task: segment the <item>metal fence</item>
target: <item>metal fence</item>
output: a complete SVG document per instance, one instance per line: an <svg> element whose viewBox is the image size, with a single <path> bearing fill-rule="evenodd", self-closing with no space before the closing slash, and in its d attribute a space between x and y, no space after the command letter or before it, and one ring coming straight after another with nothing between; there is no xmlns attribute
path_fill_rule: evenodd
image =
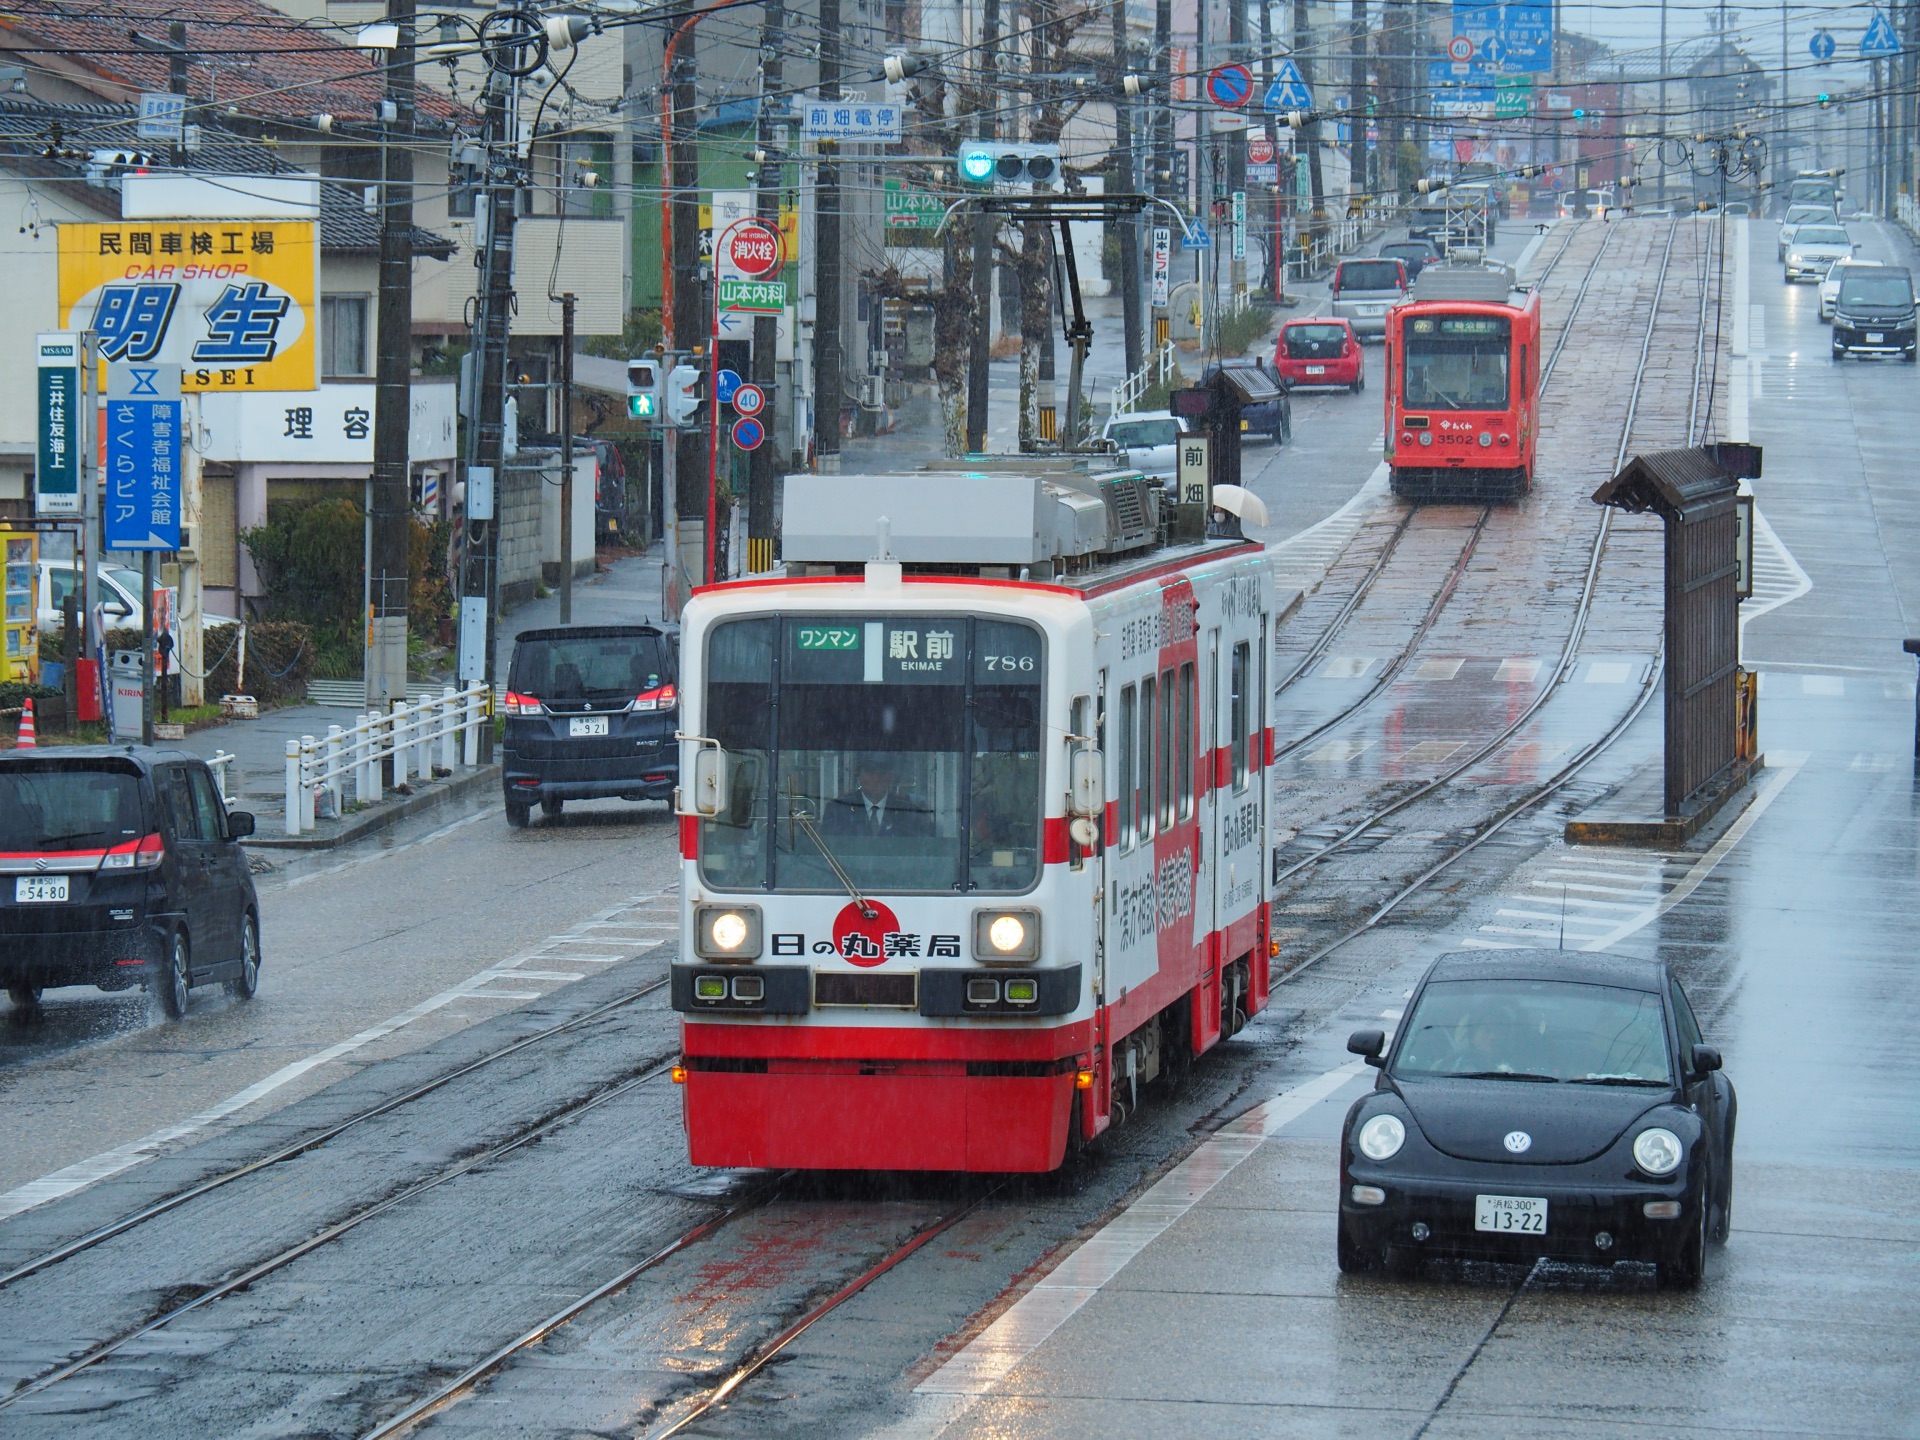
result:
<svg viewBox="0 0 1920 1440"><path fill-rule="evenodd" d="M413 702L397 702L389 713L367 713L349 727L330 725L326 737L305 736L287 741L285 758L286 834L293 837L314 828L324 795L336 817L344 812L350 787L352 802L363 805L380 801L385 785L386 762L391 760L394 785L452 774L456 768L471 768L478 765L481 728L487 714L486 687L477 682L460 691L445 686L440 696Z"/></svg>

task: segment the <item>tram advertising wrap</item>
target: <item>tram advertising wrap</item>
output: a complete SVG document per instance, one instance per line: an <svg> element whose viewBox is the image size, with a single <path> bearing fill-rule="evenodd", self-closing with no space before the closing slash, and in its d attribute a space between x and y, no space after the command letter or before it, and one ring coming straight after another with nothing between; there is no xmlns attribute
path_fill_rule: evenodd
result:
<svg viewBox="0 0 1920 1440"><path fill-rule="evenodd" d="M1143 476L1012 477L1034 500L1009 514L1007 541L1039 511L1024 544L1047 549L1049 513L1071 516L1078 552L1014 566L955 563L949 517L958 476L885 477L891 561L832 550L829 563L802 564L814 476L788 481L788 556L794 574L705 588L683 614L683 960L674 967L674 1006L682 1012L685 1115L692 1159L703 1165L1043 1172L1123 1118L1166 1063L1207 1049L1265 1005L1269 964L1265 778L1270 741L1263 701L1272 580L1258 547L1237 539L1165 546L1158 530L1103 552L1086 522L1159 510L1159 489ZM830 477L858 501L866 477Z"/></svg>

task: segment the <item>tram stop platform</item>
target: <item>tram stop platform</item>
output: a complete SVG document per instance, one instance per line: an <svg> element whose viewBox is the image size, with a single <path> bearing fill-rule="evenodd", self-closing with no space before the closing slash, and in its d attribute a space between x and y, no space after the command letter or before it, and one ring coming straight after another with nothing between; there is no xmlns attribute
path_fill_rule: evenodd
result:
<svg viewBox="0 0 1920 1440"><path fill-rule="evenodd" d="M1766 757L1762 753L1749 760L1737 760L1728 773L1675 815L1665 813L1663 772L1659 758L1637 771L1630 779L1598 803L1567 822L1563 834L1567 844L1667 848L1683 845L1731 807L1736 814L1754 793L1749 782L1765 767Z"/></svg>

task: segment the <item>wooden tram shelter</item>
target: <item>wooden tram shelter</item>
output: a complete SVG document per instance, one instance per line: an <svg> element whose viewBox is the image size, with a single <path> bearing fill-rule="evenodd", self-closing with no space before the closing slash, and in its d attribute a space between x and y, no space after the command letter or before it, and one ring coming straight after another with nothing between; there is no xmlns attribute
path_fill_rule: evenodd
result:
<svg viewBox="0 0 1920 1440"><path fill-rule="evenodd" d="M1761 449L1755 445L1722 443L1638 455L1593 494L1593 502L1633 513L1657 513L1665 523L1664 640L1666 654L1664 808L1670 822L1700 815L1736 784L1742 774L1738 693L1739 586L1738 481L1761 477Z"/></svg>

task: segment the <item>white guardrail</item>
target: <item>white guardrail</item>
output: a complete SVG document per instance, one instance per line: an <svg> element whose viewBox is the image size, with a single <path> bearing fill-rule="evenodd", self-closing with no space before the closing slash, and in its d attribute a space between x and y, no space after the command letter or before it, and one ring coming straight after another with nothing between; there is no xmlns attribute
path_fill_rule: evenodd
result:
<svg viewBox="0 0 1920 1440"><path fill-rule="evenodd" d="M236 762L237 757L233 754L222 750L207 760L207 764L213 775L218 793L225 808L231 809L237 797L231 787L230 767Z"/></svg>
<svg viewBox="0 0 1920 1440"><path fill-rule="evenodd" d="M486 686L477 682L459 691L447 686L439 697L395 703L390 713L367 713L351 726L329 725L326 737L305 736L286 742L286 834L293 837L314 828L320 794L330 795L335 816L342 814L349 782L354 802L367 805L381 799L386 759L392 758L395 786L478 764L481 725L487 713Z"/></svg>

